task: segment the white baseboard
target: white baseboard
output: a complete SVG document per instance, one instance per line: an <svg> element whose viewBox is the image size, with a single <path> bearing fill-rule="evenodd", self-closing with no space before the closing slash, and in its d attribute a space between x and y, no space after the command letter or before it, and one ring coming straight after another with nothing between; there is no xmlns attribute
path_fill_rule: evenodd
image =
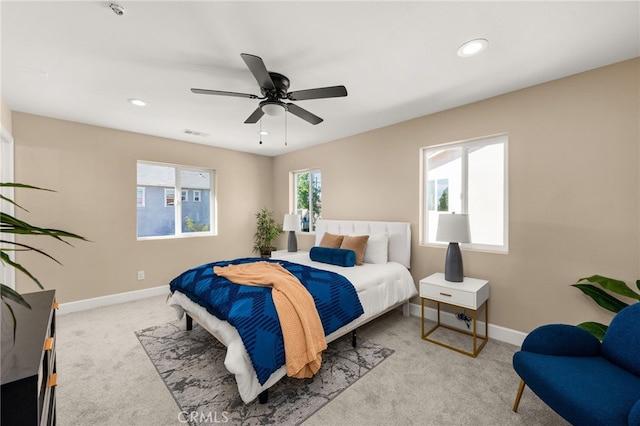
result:
<svg viewBox="0 0 640 426"><path fill-rule="evenodd" d="M489 323L488 328L488 332L489 338L508 343L520 347L527 333L525 333ZM451 327L458 328L462 330L467 330L465 324L456 318L455 314L441 311L440 317L441 323ZM437 321L437 309L425 307L425 318L433 321ZM413 303L410 303L410 314L413 316L421 317L421 306ZM476 326L478 331L483 335L485 324L483 321L478 321Z"/></svg>
<svg viewBox="0 0 640 426"><path fill-rule="evenodd" d="M169 285L122 293L60 304L57 314L60 315L92 309L115 304L123 303L155 296L169 294ZM525 333L489 323L488 330L489 338L494 339L518 346L520 346L527 334ZM455 317L455 314L441 311L441 322L449 326L462 329L466 329L465 325ZM411 316L421 317L421 306L411 302L409 312ZM430 320L437 321L437 312L435 309L426 307L425 310L425 317ZM482 334L485 325L483 321L478 321L477 328Z"/></svg>
<svg viewBox="0 0 640 426"><path fill-rule="evenodd" d="M101 307L111 305L123 303L150 297L169 294L169 286L167 285L111 295L60 304L56 315L62 315Z"/></svg>

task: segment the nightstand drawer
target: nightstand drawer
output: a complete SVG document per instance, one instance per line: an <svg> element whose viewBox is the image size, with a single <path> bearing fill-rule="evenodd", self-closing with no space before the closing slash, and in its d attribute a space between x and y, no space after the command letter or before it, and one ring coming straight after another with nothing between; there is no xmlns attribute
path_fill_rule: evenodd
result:
<svg viewBox="0 0 640 426"><path fill-rule="evenodd" d="M472 308L475 308L475 293L451 288L452 287L444 287L424 282L420 282L420 297L422 297L451 304L464 306Z"/></svg>
<svg viewBox="0 0 640 426"><path fill-rule="evenodd" d="M435 273L428 277L424 278L420 281L420 297L476 310L489 298L489 281L465 277L463 282L452 282L446 281L443 273Z"/></svg>

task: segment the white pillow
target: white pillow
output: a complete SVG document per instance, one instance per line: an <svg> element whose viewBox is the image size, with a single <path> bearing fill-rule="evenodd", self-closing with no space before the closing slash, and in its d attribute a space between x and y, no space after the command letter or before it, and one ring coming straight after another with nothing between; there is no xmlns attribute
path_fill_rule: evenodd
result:
<svg viewBox="0 0 640 426"><path fill-rule="evenodd" d="M364 255L364 263L369 263L376 264L387 263L388 259L388 236L383 234L379 235L371 235L368 239Z"/></svg>

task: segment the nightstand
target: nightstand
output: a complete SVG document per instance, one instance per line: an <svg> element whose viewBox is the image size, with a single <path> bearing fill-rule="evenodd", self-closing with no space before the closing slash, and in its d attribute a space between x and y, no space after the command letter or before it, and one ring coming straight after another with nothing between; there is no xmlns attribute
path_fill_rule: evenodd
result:
<svg viewBox="0 0 640 426"><path fill-rule="evenodd" d="M463 282L451 282L444 280L444 273L436 273L420 280L420 293L422 309L422 339L448 348L475 358L488 341L488 315L489 281L465 277ZM472 312L473 331L469 332L440 323L440 304L463 308ZM469 352L428 337L432 332L441 327L446 328L473 337L473 350ZM425 333L424 316L424 310L425 300L436 302L437 306L437 324ZM484 305L485 325L484 336L478 336L477 331L477 313ZM478 347L477 340L482 341Z"/></svg>
<svg viewBox="0 0 640 426"><path fill-rule="evenodd" d="M290 252L286 249L281 250L273 251L271 253L271 259L281 259L286 260L288 257L302 253L308 253L308 251L300 250L296 252Z"/></svg>

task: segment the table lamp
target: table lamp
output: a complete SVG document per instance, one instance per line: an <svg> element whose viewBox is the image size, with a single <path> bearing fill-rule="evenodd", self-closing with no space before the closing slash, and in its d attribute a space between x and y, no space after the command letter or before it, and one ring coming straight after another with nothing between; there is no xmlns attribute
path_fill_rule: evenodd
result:
<svg viewBox="0 0 640 426"><path fill-rule="evenodd" d="M453 214L440 214L439 217L436 237L436 241L449 242L445 262L445 280L452 282L461 282L464 280L462 256L458 243L471 243L470 236L469 220L467 214Z"/></svg>
<svg viewBox="0 0 640 426"><path fill-rule="evenodd" d="M296 214L285 214L283 222L283 231L289 231L288 240L288 252L297 252L297 241L295 232L300 230L300 215Z"/></svg>

